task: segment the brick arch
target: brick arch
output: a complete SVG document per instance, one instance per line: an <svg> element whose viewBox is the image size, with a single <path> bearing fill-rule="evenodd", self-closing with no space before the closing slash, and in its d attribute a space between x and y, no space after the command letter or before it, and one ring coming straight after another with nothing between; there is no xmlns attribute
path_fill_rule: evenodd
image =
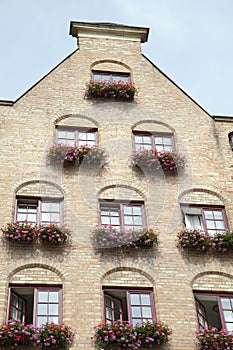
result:
<svg viewBox="0 0 233 350"><path fill-rule="evenodd" d="M48 185L55 188L61 193L62 197L64 197L64 189L59 185L51 181L41 180L37 180L33 179L35 180L27 180L23 182L21 180L20 182L15 184L14 188L15 196L22 188L35 184L40 184L40 183Z"/></svg>
<svg viewBox="0 0 233 350"><path fill-rule="evenodd" d="M118 183L105 184L107 185L100 189L99 190L97 193L98 198L106 191L109 189L115 189L119 188L126 189L132 190L131 191L136 193L141 197L143 197L140 199L144 200L146 199L146 195L144 191L140 188L135 186L132 186L127 183L127 184L122 183L124 182L120 182Z"/></svg>
<svg viewBox="0 0 233 350"><path fill-rule="evenodd" d="M100 60L93 62L90 66L91 71L96 65L105 63L109 63L119 65L123 67L131 72L132 70L128 65L120 61L108 59L104 60Z"/></svg>
<svg viewBox="0 0 233 350"><path fill-rule="evenodd" d="M211 270L213 271L204 271L199 273L193 277L191 281L191 285L192 289L196 290L211 291L227 291L232 292L233 290L233 275L222 271L217 271Z"/></svg>
<svg viewBox="0 0 233 350"><path fill-rule="evenodd" d="M97 121L91 117L81 114L69 114L67 115L63 115L59 117L54 121L54 125L56 125L63 120L67 119L68 118L78 118L89 121L89 122L93 123L93 127L97 127L98 129L98 125L99 126Z"/></svg>
<svg viewBox="0 0 233 350"><path fill-rule="evenodd" d="M196 188L191 188L182 192L178 197L178 202L181 203L183 198L187 195L193 193L198 193L196 192L204 193L208 194L219 199L222 203L223 206L225 202L225 199L221 194L210 188L204 187L198 187ZM210 204L208 203L204 203L205 204ZM204 204L202 203L200 203L200 204Z"/></svg>
<svg viewBox="0 0 233 350"><path fill-rule="evenodd" d="M106 271L103 274L101 277L101 284L103 284L104 280L112 274L114 274L118 272L132 272L137 274L140 276L144 277L151 285L152 288L155 284L155 281L153 277L147 272L141 269L133 267L127 266L122 266L120 267L116 267Z"/></svg>
<svg viewBox="0 0 233 350"><path fill-rule="evenodd" d="M131 128L133 130L135 130L135 128L144 124L157 124L162 126L168 129L168 131L172 132L173 134L175 131L175 130L172 126L167 123L157 120L149 119L143 119L145 120L141 120L132 125Z"/></svg>
<svg viewBox="0 0 233 350"><path fill-rule="evenodd" d="M55 273L61 280L63 283L67 276L67 272L61 267L56 263L56 266L52 264L41 263L37 262L32 262L32 260L29 264L19 264L21 263L15 264L19 266L14 267L14 269L9 272L7 271L11 269L9 268L5 271L6 279L9 282L14 275L21 271L22 271L33 268L41 268Z"/></svg>

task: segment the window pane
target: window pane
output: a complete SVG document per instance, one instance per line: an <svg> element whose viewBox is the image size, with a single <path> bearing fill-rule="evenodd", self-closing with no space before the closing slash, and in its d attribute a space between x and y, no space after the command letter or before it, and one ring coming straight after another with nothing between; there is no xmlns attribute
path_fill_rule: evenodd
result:
<svg viewBox="0 0 233 350"><path fill-rule="evenodd" d="M140 318L137 319L137 318L133 319L132 322L134 327L137 323L141 323L142 321L142 319ZM146 320L145 319L145 321L146 321Z"/></svg>
<svg viewBox="0 0 233 350"><path fill-rule="evenodd" d="M131 308L132 312L132 317L141 317L141 314L140 307L136 307L134 306Z"/></svg>
<svg viewBox="0 0 233 350"><path fill-rule="evenodd" d="M58 213L51 213L51 216L50 221L53 222L59 223L60 221L60 214Z"/></svg>
<svg viewBox="0 0 233 350"><path fill-rule="evenodd" d="M167 145L171 145L172 144L171 139L172 138L164 138L164 144Z"/></svg>
<svg viewBox="0 0 233 350"><path fill-rule="evenodd" d="M151 307L149 307L143 306L142 309L142 316L145 318L152 318Z"/></svg>
<svg viewBox="0 0 233 350"><path fill-rule="evenodd" d="M112 298L111 298L107 296L106 296L105 300L106 302L106 306L110 306L111 308L111 302Z"/></svg>
<svg viewBox="0 0 233 350"><path fill-rule="evenodd" d="M204 214L205 212L205 218L208 219L214 219L213 214L213 212L211 211L206 211L205 209Z"/></svg>
<svg viewBox="0 0 233 350"><path fill-rule="evenodd" d="M223 311L225 321L227 322L231 321L229 322L233 322L233 315L232 311Z"/></svg>
<svg viewBox="0 0 233 350"><path fill-rule="evenodd" d="M138 143L142 143L142 137L140 136L135 136L135 142Z"/></svg>
<svg viewBox="0 0 233 350"><path fill-rule="evenodd" d="M144 305L150 305L151 304L150 295L148 294L141 294L141 304Z"/></svg>
<svg viewBox="0 0 233 350"><path fill-rule="evenodd" d="M216 221L216 228L219 229L224 230L225 226L224 228L224 223L221 221Z"/></svg>
<svg viewBox="0 0 233 350"><path fill-rule="evenodd" d="M214 218L217 220L223 220L223 216L221 211L213 211Z"/></svg>
<svg viewBox="0 0 233 350"><path fill-rule="evenodd" d="M59 298L59 294L58 291L53 291L55 292L50 291L49 294L49 301L52 302L58 302Z"/></svg>
<svg viewBox="0 0 233 350"><path fill-rule="evenodd" d="M135 217L134 218L134 224L137 225L141 226L142 224L142 218L139 216Z"/></svg>
<svg viewBox="0 0 233 350"><path fill-rule="evenodd" d="M132 213L132 207L129 207L125 206L123 210L125 215L131 215Z"/></svg>
<svg viewBox="0 0 233 350"><path fill-rule="evenodd" d="M133 209L133 214L136 215L141 215L142 212L141 207L137 206L136 207L132 207Z"/></svg>
<svg viewBox="0 0 233 350"><path fill-rule="evenodd" d="M140 301L139 294L135 294L134 293L130 294L130 297L131 305L140 305Z"/></svg>
<svg viewBox="0 0 233 350"><path fill-rule="evenodd" d="M111 220L111 224L114 225L119 225L119 218L117 217L112 217Z"/></svg>
<svg viewBox="0 0 233 350"><path fill-rule="evenodd" d="M227 331L233 331L233 323L226 323L226 327Z"/></svg>
<svg viewBox="0 0 233 350"><path fill-rule="evenodd" d="M221 302L223 310L224 309L231 309L231 306L230 299L226 298L221 298Z"/></svg>
<svg viewBox="0 0 233 350"><path fill-rule="evenodd" d="M31 222L36 222L36 214L28 214L27 216L27 220Z"/></svg>
<svg viewBox="0 0 233 350"><path fill-rule="evenodd" d="M47 317L43 316L38 316L37 321L37 326L39 326L46 323L47 321Z"/></svg>
<svg viewBox="0 0 233 350"><path fill-rule="evenodd" d="M144 136L143 138L143 142L149 144L151 144L151 138L148 136Z"/></svg>
<svg viewBox="0 0 233 350"><path fill-rule="evenodd" d="M48 318L48 322L52 322L56 324L60 323L59 322L59 318L56 316L49 316Z"/></svg>
<svg viewBox="0 0 233 350"><path fill-rule="evenodd" d="M124 219L124 223L127 225L132 225L133 223L133 218L129 216L125 216Z"/></svg>
<svg viewBox="0 0 233 350"><path fill-rule="evenodd" d="M110 225L110 218L108 217L102 216L101 219L101 223L104 225Z"/></svg>
<svg viewBox="0 0 233 350"><path fill-rule="evenodd" d="M51 203L51 211L56 212L60 212L60 203Z"/></svg>
<svg viewBox="0 0 233 350"><path fill-rule="evenodd" d="M46 291L39 291L38 294L38 301L41 302L48 302L48 292Z"/></svg>
<svg viewBox="0 0 233 350"><path fill-rule="evenodd" d="M38 315L47 315L48 311L47 310L47 304L38 304Z"/></svg>
<svg viewBox="0 0 233 350"><path fill-rule="evenodd" d="M206 220L206 224L208 229L215 229L214 221L212 221Z"/></svg>
<svg viewBox="0 0 233 350"><path fill-rule="evenodd" d="M155 137L155 141L156 145L158 144L162 144L163 142L162 137Z"/></svg>
<svg viewBox="0 0 233 350"><path fill-rule="evenodd" d="M106 307L106 319L111 320L112 320L112 310L108 307Z"/></svg>
<svg viewBox="0 0 233 350"><path fill-rule="evenodd" d="M58 315L58 304L49 304L49 310L48 314L51 315Z"/></svg>

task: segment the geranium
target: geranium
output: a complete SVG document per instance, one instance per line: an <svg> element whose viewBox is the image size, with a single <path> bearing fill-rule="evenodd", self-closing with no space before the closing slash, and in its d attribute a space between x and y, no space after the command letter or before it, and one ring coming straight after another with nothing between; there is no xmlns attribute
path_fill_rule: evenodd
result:
<svg viewBox="0 0 233 350"><path fill-rule="evenodd" d="M39 234L39 239L41 242L46 243L60 245L64 244L68 239L70 234L69 233L68 229L64 226L58 226L57 224L51 223L52 224L42 225L40 226L38 230Z"/></svg>
<svg viewBox="0 0 233 350"><path fill-rule="evenodd" d="M80 164L84 159L86 164L99 165L103 165L106 163L107 155L104 149L96 146L82 145L80 147L72 146L69 147L59 144L51 146L49 150L47 156L47 163L56 165L57 164L64 164L64 168L70 165L74 165L75 163Z"/></svg>
<svg viewBox="0 0 233 350"><path fill-rule="evenodd" d="M70 346L72 346L73 342L74 342L75 332L70 326L64 324L58 325L53 323L53 322L51 323L47 323L43 325L37 329L37 337L36 346L43 349L48 348L60 348L64 349Z"/></svg>
<svg viewBox="0 0 233 350"><path fill-rule="evenodd" d="M112 346L116 345L119 346L119 349L124 348L138 349L138 348L146 346L147 347L151 347L155 345L161 345L168 342L168 336L171 335L172 331L170 328L161 322L144 322L140 324L136 324L135 326L130 325L130 323L125 321L115 321L111 323L106 323L104 322L95 327L94 341L97 348L100 349L112 349Z"/></svg>
<svg viewBox="0 0 233 350"><path fill-rule="evenodd" d="M137 94L138 90L132 82L116 81L95 81L91 80L86 84L85 97L88 98L103 98L121 100L125 100L132 101L134 98L135 94Z"/></svg>
<svg viewBox="0 0 233 350"><path fill-rule="evenodd" d="M228 232L216 233L212 235L199 229L188 229L186 228L178 233L177 244L179 246L182 248L188 248L197 251L207 252L212 253L218 252L223 253L229 251L233 249L233 232Z"/></svg>
<svg viewBox="0 0 233 350"><path fill-rule="evenodd" d="M1 229L5 238L6 239L11 242L33 242L37 240L38 235L38 231L36 226L34 223L30 223L26 221L20 222L17 221L12 223L7 223L7 226Z"/></svg>
<svg viewBox="0 0 233 350"><path fill-rule="evenodd" d="M136 249L140 247L152 247L154 243L156 245L159 243L158 236L159 233L151 229L145 229L147 228L139 229L118 229L112 226L106 226L103 225L95 227L92 231L91 239L94 247L98 249L115 248L119 248L125 250Z"/></svg>
<svg viewBox="0 0 233 350"><path fill-rule="evenodd" d="M9 350L14 349L19 346L22 345L26 346L33 342L33 341L36 337L36 328L32 325L28 325L24 323L21 323L17 321L12 320L6 324L2 324L0 327L0 348L5 348L3 349Z"/></svg>
<svg viewBox="0 0 233 350"><path fill-rule="evenodd" d="M232 349L233 347L233 335L232 333L225 330L220 330L214 327L208 326L210 327L205 328L197 333L197 341L199 350L221 350Z"/></svg>
<svg viewBox="0 0 233 350"><path fill-rule="evenodd" d="M162 169L166 172L175 172L179 169L184 168L186 163L186 157L175 152L165 151L161 151L157 152L156 150L152 149L144 149L146 150L137 151L132 157L131 162L131 166L138 166L144 169L153 170L151 171L158 169Z"/></svg>

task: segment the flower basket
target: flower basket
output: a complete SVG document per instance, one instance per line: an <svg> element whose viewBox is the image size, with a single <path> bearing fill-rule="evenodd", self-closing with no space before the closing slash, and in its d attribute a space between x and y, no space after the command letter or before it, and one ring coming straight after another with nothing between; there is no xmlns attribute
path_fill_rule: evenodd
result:
<svg viewBox="0 0 233 350"><path fill-rule="evenodd" d="M186 164L186 160L184 156L174 152L163 151L157 152L156 150L150 149L148 150L144 150L136 152L132 157L131 162L131 166L138 166L143 169L146 170L152 171L161 169L165 172L170 173L176 173L178 169L180 169L184 168Z"/></svg>
<svg viewBox="0 0 233 350"><path fill-rule="evenodd" d="M140 248L150 248L154 245L158 245L159 241L158 237L159 233L151 229L126 230L126 229L117 230L117 229L111 226L105 226L101 225L96 227L92 231L91 239L94 249L105 249L118 248L123 250L128 251Z"/></svg>
<svg viewBox="0 0 233 350"><path fill-rule="evenodd" d="M54 165L58 165L63 164L64 168L65 167L71 166L75 164L81 164L83 160L85 164L94 165L98 165L103 166L107 161L107 155L104 149L99 148L101 147L93 146L83 145L79 147L74 146L70 147L59 144L51 146L49 150L47 156L47 164Z"/></svg>
<svg viewBox="0 0 233 350"><path fill-rule="evenodd" d="M3 228L2 229L3 234L5 239L10 242L31 243L36 241L38 237L38 231L36 226L32 223L26 222L28 221L18 222L19 221L11 223L7 223L7 226Z"/></svg>
<svg viewBox="0 0 233 350"><path fill-rule="evenodd" d="M45 349L50 348L54 349L57 348L61 349L65 349L73 344L74 339L75 335L75 331L71 327L64 324L59 325L52 323L47 323L40 327L36 327L32 325L28 325L25 323L21 323L17 321L12 320L7 324L2 324L0 327L0 349L10 350L15 349L21 349L36 348Z"/></svg>
<svg viewBox="0 0 233 350"><path fill-rule="evenodd" d="M205 328L197 333L197 341L198 349L201 350L221 350L232 349L233 339L233 333L229 332L225 330L220 330L214 327L208 326L210 327Z"/></svg>
<svg viewBox="0 0 233 350"><path fill-rule="evenodd" d="M100 98L116 100L127 101L132 101L134 98L135 94L137 94L138 90L132 82L128 82L118 81L119 82L113 81L95 81L91 80L86 84L85 97L85 98L89 99L94 98Z"/></svg>
<svg viewBox="0 0 233 350"><path fill-rule="evenodd" d="M39 234L39 238L40 242L51 245L63 245L68 239L70 234L67 228L64 226L61 227L55 224L49 224L45 225L41 225L38 230Z"/></svg>
<svg viewBox="0 0 233 350"><path fill-rule="evenodd" d="M233 232L216 233L212 236L206 232L198 229L186 229L179 232L177 240L177 246L185 249L187 248L196 251L200 252L217 253L224 253L233 250Z"/></svg>
<svg viewBox="0 0 233 350"><path fill-rule="evenodd" d="M94 342L97 349L111 350L114 349L133 349L144 348L148 347L152 348L156 346L161 345L169 341L168 337L171 335L172 331L168 326L161 322L145 322L132 326L127 322L116 321L112 323L102 323L95 327Z"/></svg>

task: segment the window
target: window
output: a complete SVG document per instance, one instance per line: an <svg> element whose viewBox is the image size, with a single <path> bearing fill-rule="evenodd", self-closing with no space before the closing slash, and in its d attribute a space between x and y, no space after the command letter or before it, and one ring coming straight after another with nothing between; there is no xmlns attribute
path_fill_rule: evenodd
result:
<svg viewBox="0 0 233 350"><path fill-rule="evenodd" d="M200 329L201 329L207 326L212 326L218 328L219 330L223 328L229 331L233 331L233 295L221 294L203 294L195 293L195 297L196 307L198 322Z"/></svg>
<svg viewBox="0 0 233 350"><path fill-rule="evenodd" d="M41 199L26 199L18 198L16 205L16 221L23 221L27 220L28 222L40 224L44 224L53 223L62 224L61 210L62 204L61 200Z"/></svg>
<svg viewBox="0 0 233 350"><path fill-rule="evenodd" d="M61 323L61 294L62 290L58 287L27 287L13 286L9 288L9 302L8 319L14 319L21 322L25 322L28 324L33 324L39 326L48 322L53 322L57 324Z"/></svg>
<svg viewBox="0 0 233 350"><path fill-rule="evenodd" d="M212 235L218 232L221 233L225 232L227 230L227 226L225 212L224 208L215 208L195 207L189 206L191 207L182 207L182 211L184 216L184 221L186 228L196 229L200 229L205 231Z"/></svg>
<svg viewBox="0 0 233 350"><path fill-rule="evenodd" d="M155 311L153 305L153 292L148 290L138 290L108 289L104 289L104 310L105 320L110 322L120 320L128 321L134 325L137 323L140 323L144 321L155 321Z"/></svg>
<svg viewBox="0 0 233 350"><path fill-rule="evenodd" d="M136 151L140 151L150 149L155 149L159 152L160 151L173 151L174 149L173 135L171 134L160 133L160 134L153 133L149 133L145 132L146 133L134 133L134 139L135 149Z"/></svg>
<svg viewBox="0 0 233 350"><path fill-rule="evenodd" d="M112 203L100 203L100 207L101 225L109 225L113 226L118 229L123 229L121 228L130 229L139 229L145 227L145 220L144 207L142 203L115 203L111 204Z"/></svg>
<svg viewBox="0 0 233 350"><path fill-rule="evenodd" d="M93 146L97 144L97 130L95 129L88 129L90 130L84 129L69 128L61 127L57 127L56 132L56 139L57 143L69 146L73 146L75 145L79 147L83 145L86 145Z"/></svg>
<svg viewBox="0 0 233 350"><path fill-rule="evenodd" d="M95 81L115 81L130 82L130 74L128 73L113 72L97 71L92 71L92 79Z"/></svg>
<svg viewBox="0 0 233 350"><path fill-rule="evenodd" d="M231 132L230 134L229 132L228 138L229 136L229 140L230 146L233 152L233 132Z"/></svg>

